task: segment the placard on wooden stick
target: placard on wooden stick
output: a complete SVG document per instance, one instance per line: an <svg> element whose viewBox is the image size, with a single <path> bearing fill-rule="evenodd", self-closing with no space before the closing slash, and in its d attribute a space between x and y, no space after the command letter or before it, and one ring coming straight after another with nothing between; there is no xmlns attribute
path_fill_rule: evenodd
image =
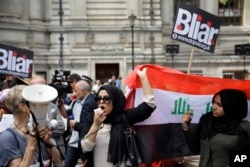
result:
<svg viewBox="0 0 250 167"><path fill-rule="evenodd" d="M207 12L198 8L188 5L184 3L180 2L178 8L175 20L175 23L172 31L171 38L178 41L183 42L194 47L196 47L205 51L212 53L214 53L217 37L219 33L220 26L222 22L221 18ZM194 48L192 48L192 49L189 62L188 73L190 72L192 60L194 55Z"/></svg>

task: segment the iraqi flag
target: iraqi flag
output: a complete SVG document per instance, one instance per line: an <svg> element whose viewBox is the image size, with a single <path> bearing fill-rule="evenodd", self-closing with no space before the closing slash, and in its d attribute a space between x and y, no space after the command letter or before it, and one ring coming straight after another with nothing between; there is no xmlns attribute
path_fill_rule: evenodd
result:
<svg viewBox="0 0 250 167"><path fill-rule="evenodd" d="M212 98L215 93L222 89L227 88L241 89L247 93L248 99L250 99L250 81L214 78L210 77L205 77L183 73L169 68L150 64L137 66L131 74L129 74L125 80L125 84L130 88L126 95L127 99L127 108L135 106L142 102L143 95L140 80L136 74L137 69L147 68L147 75L155 96L156 109L149 118L142 122L136 124L135 127L142 152L143 162L148 163L160 160L177 157L193 155L186 144L181 127L181 118L185 111L192 109L193 111L193 115L192 124L196 125L199 121L199 118L204 114L211 111L212 104L211 103ZM250 120L250 111L245 119Z"/></svg>

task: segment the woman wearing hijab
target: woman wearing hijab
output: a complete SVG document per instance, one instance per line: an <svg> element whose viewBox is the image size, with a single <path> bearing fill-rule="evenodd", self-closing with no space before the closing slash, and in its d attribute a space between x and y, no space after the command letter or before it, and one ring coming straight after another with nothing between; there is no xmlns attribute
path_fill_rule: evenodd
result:
<svg viewBox="0 0 250 167"><path fill-rule="evenodd" d="M144 93L143 102L136 107L125 111L125 105L126 101L125 97L123 93L119 88L109 85L101 86L97 93L97 98L96 98L100 111L85 116L86 120L84 122L86 123L80 135L81 139L81 145L83 153L89 152L93 151L93 155L94 165L92 166L98 167L103 166L101 167L125 166L126 156L126 148L124 132L124 127L123 114L126 117L130 125L133 125L134 123L142 121L148 118L155 109L154 96L150 85L146 75L146 67L142 71L137 69L137 74L140 79Z"/></svg>
<svg viewBox="0 0 250 167"><path fill-rule="evenodd" d="M223 89L215 94L212 99L212 111L202 116L200 120L196 129L188 128L191 121L191 115L189 111L185 113L182 118L182 126L185 136L187 142L191 150L195 153L200 154L200 158L199 167L222 167L229 166L230 161L229 159L230 151L242 150L247 148L247 141L250 137L250 122L243 120L247 115L248 109L247 95L243 91L234 89Z"/></svg>

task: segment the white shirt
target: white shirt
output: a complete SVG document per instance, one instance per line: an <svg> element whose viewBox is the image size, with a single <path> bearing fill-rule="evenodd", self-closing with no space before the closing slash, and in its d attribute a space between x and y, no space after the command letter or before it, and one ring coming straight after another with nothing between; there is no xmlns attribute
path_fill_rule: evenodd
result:
<svg viewBox="0 0 250 167"><path fill-rule="evenodd" d="M80 121L80 117L82 106L82 105L81 101L77 100L79 101L76 101L72 109L73 117L74 115L74 121L75 119L78 123ZM79 135L78 131L74 130L73 129L72 134L68 143L68 145L72 147L76 147L76 148L78 147Z"/></svg>
<svg viewBox="0 0 250 167"><path fill-rule="evenodd" d="M113 163L107 161L107 158L110 138L111 126L112 128L111 124L104 124L104 126L97 132L96 141L97 142L93 143L86 138L84 138L81 140L81 144L83 153L88 152L93 150L94 166L97 167L113 167ZM146 102L149 106L154 107L155 107L154 98L156 97L153 95L144 95L143 97L143 101ZM123 163L118 166L120 167L125 167L125 162L123 162Z"/></svg>
<svg viewBox="0 0 250 167"><path fill-rule="evenodd" d="M107 152L108 150L110 138L111 124L104 124L104 125L97 133L96 139L96 143L93 143L86 139L81 140L81 145L83 149L83 152L89 151L93 150L94 166L97 167L113 167L113 163L107 161L108 152ZM123 163L119 166L121 167L125 167L125 163Z"/></svg>

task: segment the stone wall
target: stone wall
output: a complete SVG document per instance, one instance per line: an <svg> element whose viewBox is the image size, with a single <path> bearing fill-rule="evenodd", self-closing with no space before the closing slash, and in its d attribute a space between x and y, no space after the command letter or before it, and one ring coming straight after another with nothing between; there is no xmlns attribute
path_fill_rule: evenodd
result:
<svg viewBox="0 0 250 167"><path fill-rule="evenodd" d="M77 72L88 75L95 79L96 75L95 63L118 63L120 74L125 77L131 70L132 65L131 52L131 31L130 22L128 18L132 11L138 17L135 21L134 34L134 42L135 64L154 63L170 67L174 63L174 68L179 70L186 71L190 62L191 46L170 39L170 34L172 30L174 17L174 0L93 0L89 1L85 0L62 0L62 5L63 15L61 25L59 14L60 4L60 0L2 0L2 4L0 7L0 42L24 48L33 50L35 54L34 61L34 71L45 71L49 80L55 69L60 68L60 63L63 62L63 68L69 69L73 72ZM232 70L241 70L243 65L243 60L234 54L234 45L240 43L249 43L249 15L250 1L244 1L244 7L243 26L225 26L221 28L214 54L207 53L198 49L194 49L194 57L192 61L192 71L200 71L204 75L222 77L223 70L227 69ZM200 0L200 8L215 14L218 12L217 4L218 0L205 1L207 0ZM165 51L166 44L180 44L180 53L173 59ZM60 44L60 33L62 34L63 40L62 48ZM60 54L64 57L60 62ZM245 63L249 63L249 58L247 58Z"/></svg>

